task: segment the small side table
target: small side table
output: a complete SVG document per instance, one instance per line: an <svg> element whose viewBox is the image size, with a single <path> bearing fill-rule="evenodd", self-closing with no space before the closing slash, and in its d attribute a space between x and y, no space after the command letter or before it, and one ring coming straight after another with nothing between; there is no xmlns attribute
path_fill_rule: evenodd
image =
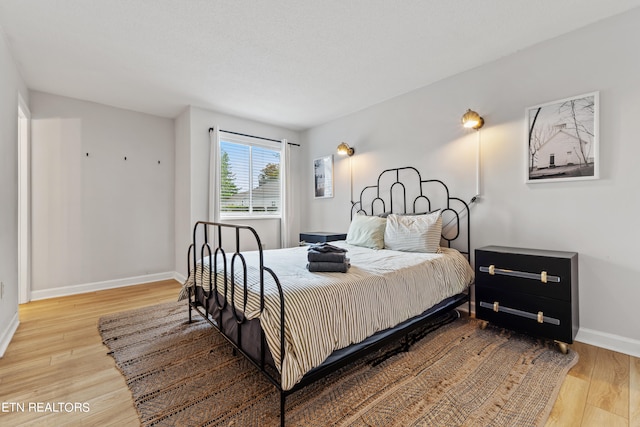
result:
<svg viewBox="0 0 640 427"><path fill-rule="evenodd" d="M578 302L578 254L574 252L566 252L494 246L488 246L475 250L475 291L476 317L481 320L490 322L500 326L522 331L529 334L555 340L564 354L567 350L567 345L573 342L579 327Z"/></svg>
<svg viewBox="0 0 640 427"><path fill-rule="evenodd" d="M318 231L320 232L302 232L299 236L301 245L312 243L320 243L341 240L345 240L347 235L346 233L326 232Z"/></svg>

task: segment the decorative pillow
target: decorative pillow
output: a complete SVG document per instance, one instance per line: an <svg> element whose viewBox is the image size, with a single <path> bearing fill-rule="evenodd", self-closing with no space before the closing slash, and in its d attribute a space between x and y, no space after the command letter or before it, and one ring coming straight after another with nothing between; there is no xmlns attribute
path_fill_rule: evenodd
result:
<svg viewBox="0 0 640 427"><path fill-rule="evenodd" d="M384 248L384 236L387 219L376 216L356 215L352 220L347 234L346 243L359 246L375 249L380 249Z"/></svg>
<svg viewBox="0 0 640 427"><path fill-rule="evenodd" d="M384 235L385 248L401 251L414 252L434 253L438 252L440 243L442 228L442 222L441 211L438 210L428 214L418 215L402 215L390 214L387 218L387 223Z"/></svg>
<svg viewBox="0 0 640 427"><path fill-rule="evenodd" d="M404 216L420 215L424 215L438 211L436 210L432 211L419 212L409 213L397 213L397 215ZM393 212L389 211L387 211L376 215L379 217L383 218L387 218Z"/></svg>

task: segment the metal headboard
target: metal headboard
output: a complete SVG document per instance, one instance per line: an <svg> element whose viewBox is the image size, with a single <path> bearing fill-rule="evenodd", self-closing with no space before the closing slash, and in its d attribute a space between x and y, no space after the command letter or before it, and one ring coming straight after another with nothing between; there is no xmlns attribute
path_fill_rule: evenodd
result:
<svg viewBox="0 0 640 427"><path fill-rule="evenodd" d="M449 189L442 181L435 179L423 180L419 171L413 167L402 167L384 170L378 177L376 185L366 186L361 192L358 200L353 203L351 211L351 218L355 214L378 215L389 213L416 214L430 212L441 208L443 217L443 226L442 239L448 247L454 247L469 258L470 254L470 214L469 205L462 199L450 196Z"/></svg>

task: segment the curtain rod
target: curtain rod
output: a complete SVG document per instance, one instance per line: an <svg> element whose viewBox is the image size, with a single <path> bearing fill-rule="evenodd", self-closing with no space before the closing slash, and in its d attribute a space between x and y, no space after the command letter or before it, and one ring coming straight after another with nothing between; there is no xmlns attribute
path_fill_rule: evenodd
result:
<svg viewBox="0 0 640 427"><path fill-rule="evenodd" d="M220 132L223 132L235 135L249 137L264 140L281 143L283 141L274 139L263 137L240 133L231 131L224 130L220 130ZM300 147L300 144L290 142L286 142L290 145L296 146ZM215 131L214 130L214 128L209 128L209 132Z"/></svg>

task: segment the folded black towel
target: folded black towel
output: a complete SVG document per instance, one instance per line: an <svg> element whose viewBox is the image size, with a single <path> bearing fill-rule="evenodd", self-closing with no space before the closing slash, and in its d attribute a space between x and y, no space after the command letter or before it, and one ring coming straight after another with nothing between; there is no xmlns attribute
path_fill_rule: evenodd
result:
<svg viewBox="0 0 640 427"><path fill-rule="evenodd" d="M346 273L350 266L348 257L343 263L329 262L309 262L307 265L307 269L311 272L337 272Z"/></svg>
<svg viewBox="0 0 640 427"><path fill-rule="evenodd" d="M308 262L323 262L344 263L346 257L346 253L328 252L320 252L315 250L309 249L308 252Z"/></svg>
<svg viewBox="0 0 640 427"><path fill-rule="evenodd" d="M313 250L317 252L328 253L346 253L348 249L341 248L330 244L325 242L321 243L314 244L309 246L309 251Z"/></svg>

